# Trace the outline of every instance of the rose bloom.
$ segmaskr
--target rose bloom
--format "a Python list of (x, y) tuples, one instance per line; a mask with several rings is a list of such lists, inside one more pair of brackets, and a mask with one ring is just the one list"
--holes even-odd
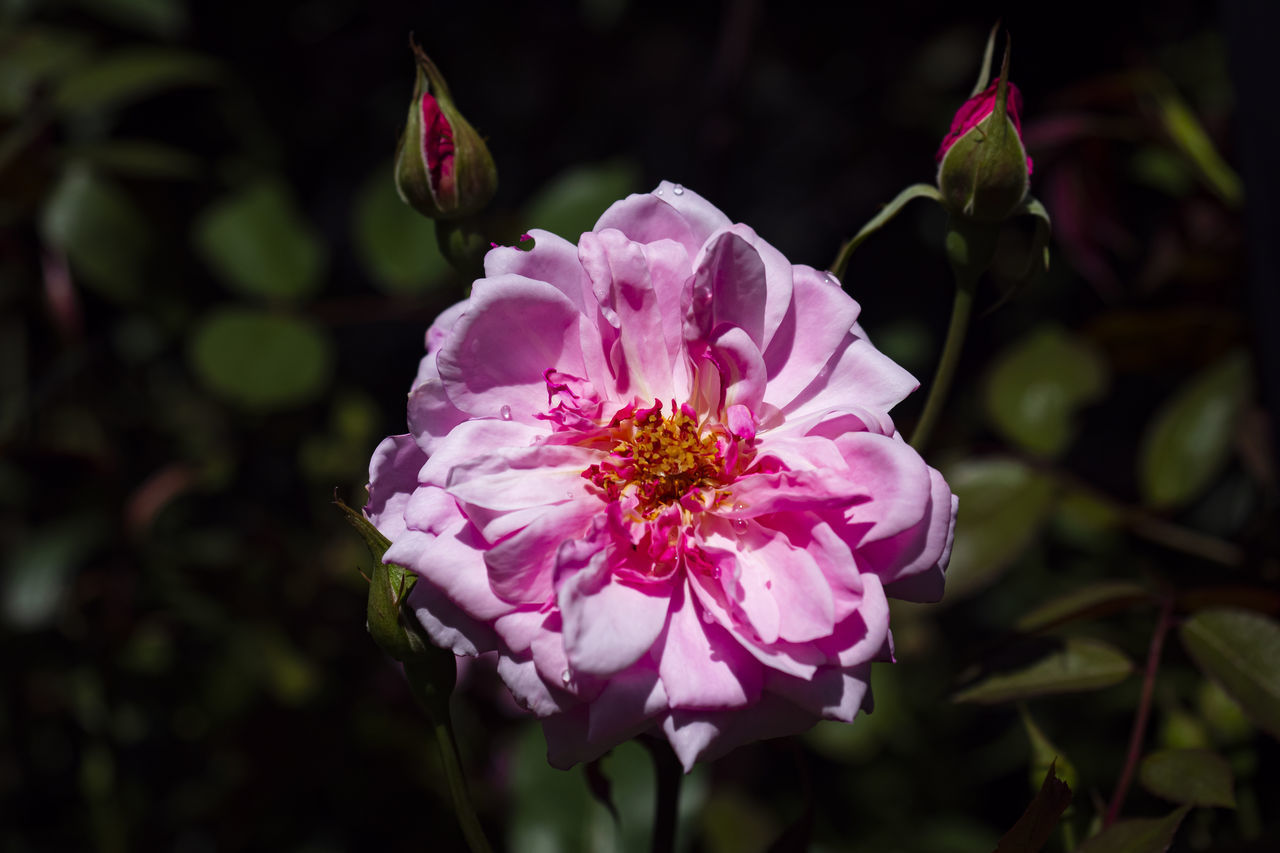
[(532, 251), (501, 247), (490, 251), (469, 299), (446, 310), (432, 325), (408, 405), (409, 434), (384, 439), (372, 457), (367, 516), (392, 542), (384, 558), (420, 576), (409, 601), (434, 641), (461, 656), (496, 652), (498, 673), (521, 705), (543, 719), (550, 763), (563, 769), (643, 732), (665, 735), (686, 769), (746, 742), (803, 731), (822, 718), (849, 721), (870, 703), (869, 664), (892, 657), (887, 596), (922, 602), (941, 597), (957, 504), (947, 485), (898, 435), (887, 412), (918, 385), (912, 377), (871, 345), (857, 322), (860, 308), (829, 275), (788, 259), (693, 192), (665, 182), (657, 190), (615, 202), (577, 245), (538, 229)]

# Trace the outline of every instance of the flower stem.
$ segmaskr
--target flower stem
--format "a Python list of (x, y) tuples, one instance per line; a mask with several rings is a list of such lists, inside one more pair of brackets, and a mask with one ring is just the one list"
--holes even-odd
[(943, 408), (959, 361), (971, 313), (976, 280), (958, 274), (956, 291), (950, 321), (942, 354), (921, 416), (909, 442), (914, 449), (921, 453), (927, 444)]
[(1113, 797), (1103, 822), (1104, 829), (1112, 825), (1119, 815), (1132, 782), (1141, 753), (1146, 727), (1150, 713), (1154, 690), (1155, 678), (1158, 670), (1164, 639), (1173, 622), (1174, 597), (1170, 594), (1163, 597), (1159, 618), (1152, 636), (1147, 657), (1141, 694), (1132, 729), (1125, 763)]
[(463, 834), (471, 853), (491, 853), (491, 849), (472, 804), (449, 714), (447, 693), (443, 695), (433, 687), (432, 683), (415, 664), (406, 664), (405, 673), (413, 694), (430, 721), (439, 751), (441, 762), (450, 790), (454, 810)]
[(674, 853), (675, 845), (679, 798), (683, 769), (668, 745), (664, 742), (642, 738), (640, 742), (648, 748), (654, 762), (656, 794), (655, 813), (651, 846), (652, 853)]

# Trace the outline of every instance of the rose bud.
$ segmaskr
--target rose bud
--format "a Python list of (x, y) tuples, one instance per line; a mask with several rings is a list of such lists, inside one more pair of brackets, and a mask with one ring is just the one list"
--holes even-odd
[(434, 64), (416, 43), (411, 43), (417, 63), (417, 80), (405, 127), (398, 144), (395, 171), (396, 186), (401, 198), (425, 216), (435, 219), (454, 219), (476, 213), (488, 203), (497, 188), (497, 175), (494, 162), (483, 140), (455, 107), (445, 80)]
[(936, 155), (939, 163), (938, 182), (944, 204), (953, 214), (981, 222), (1000, 222), (1012, 215), (1027, 196), (1032, 163), (1022, 142), (1020, 120), (1021, 96), (1016, 86), (1007, 81), (1007, 53), (1004, 66), (998, 80), (970, 98), (955, 115), (949, 132)]

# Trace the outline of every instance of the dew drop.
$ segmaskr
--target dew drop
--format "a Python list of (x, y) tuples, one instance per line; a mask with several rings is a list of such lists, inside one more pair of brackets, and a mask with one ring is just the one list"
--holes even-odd
[(658, 188), (655, 194), (659, 196), (661, 196), (664, 194), (664, 190), (662, 188)]
[(512, 417), (512, 411), (510, 405), (503, 405), (501, 408), (499, 413), (502, 420), (506, 421), (510, 421)]
[(714, 621), (714, 617), (712, 613), (706, 609), (702, 609), (702, 618), (705, 623), (710, 624)]
[(562, 673), (561, 680), (564, 685), (568, 686), (572, 680), (572, 675), (569, 669), (565, 669)]
[(746, 519), (734, 519), (732, 522), (733, 529), (739, 533), (745, 533), (748, 527), (748, 523)]
[(675, 184), (672, 189), (674, 195), (682, 195), (685, 191), (683, 186), (680, 184)]

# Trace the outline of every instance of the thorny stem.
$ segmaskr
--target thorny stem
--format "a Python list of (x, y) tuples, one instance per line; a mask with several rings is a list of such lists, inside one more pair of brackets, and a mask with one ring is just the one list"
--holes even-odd
[(917, 452), (922, 452), (929, 439), (944, 406), (960, 357), (971, 313), (976, 280), (966, 281), (958, 277), (952, 312), (943, 351), (921, 416), (916, 426), (909, 443)]
[(650, 853), (673, 853), (675, 846), (679, 798), (683, 769), (668, 744), (642, 737), (639, 741), (648, 748), (654, 762), (656, 793), (655, 815)]
[(1164, 639), (1173, 622), (1174, 597), (1167, 593), (1163, 598), (1158, 620), (1150, 642), (1139, 703), (1135, 716), (1125, 763), (1114, 794), (1103, 822), (1103, 829), (1113, 825), (1121, 810), (1139, 761), (1153, 697), (1155, 678), (1158, 670)]

